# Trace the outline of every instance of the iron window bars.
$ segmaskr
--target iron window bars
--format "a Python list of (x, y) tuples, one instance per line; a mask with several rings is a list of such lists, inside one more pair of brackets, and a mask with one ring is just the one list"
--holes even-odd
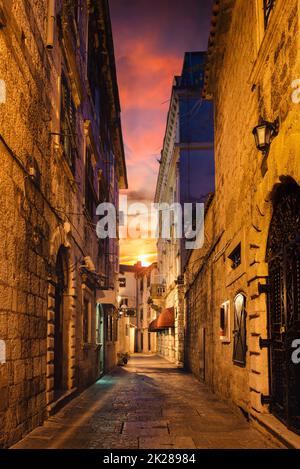
[(62, 73), (61, 92), (61, 117), (60, 115), (61, 126), (60, 141), (63, 148), (64, 154), (66, 158), (70, 168), (73, 174), (75, 174), (76, 144), (75, 140), (76, 126), (76, 110), (75, 105), (72, 98), (71, 90), (68, 84), (67, 79), (64, 73)]

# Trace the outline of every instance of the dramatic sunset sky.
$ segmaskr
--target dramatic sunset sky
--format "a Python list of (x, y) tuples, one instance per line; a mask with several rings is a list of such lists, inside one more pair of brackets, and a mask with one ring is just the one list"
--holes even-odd
[[(157, 162), (162, 147), (173, 77), (181, 74), (184, 52), (202, 50), (206, 50), (213, 0), (110, 0), (111, 15), (122, 113), (122, 121), (129, 185), (127, 193), (130, 200), (149, 202), (153, 200), (159, 166)], [(121, 263), (134, 263), (138, 260), (152, 262), (156, 257), (154, 240), (128, 240), (121, 242)]]

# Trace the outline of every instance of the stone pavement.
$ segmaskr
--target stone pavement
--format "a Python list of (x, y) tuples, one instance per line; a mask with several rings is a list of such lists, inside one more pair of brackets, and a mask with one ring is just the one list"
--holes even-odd
[(48, 419), (43, 426), (36, 429), (12, 448), (32, 449), (65, 448), (99, 448), (112, 449), (121, 448), (168, 449), (255, 448), (275, 448), (275, 444), (250, 426), (244, 418), (233, 413), (228, 406), (207, 390), (206, 386), (200, 383), (191, 375), (177, 368), (160, 357), (139, 354), (132, 357), (125, 368), (118, 367), (112, 374), (107, 375), (73, 400), (54, 416)]

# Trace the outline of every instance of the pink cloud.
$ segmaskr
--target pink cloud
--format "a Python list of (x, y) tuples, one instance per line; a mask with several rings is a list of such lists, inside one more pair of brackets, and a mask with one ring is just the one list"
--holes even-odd
[[(180, 74), (185, 51), (206, 49), (211, 7), (214, 0), (184, 0), (176, 2), (172, 0), (160, 0), (157, 5), (147, 0), (110, 0), (117, 69), (122, 115), (122, 121), (129, 185), (129, 197), (141, 200), (144, 192), (148, 199), (153, 199), (159, 166), (156, 160), (160, 158), (160, 152), (162, 147), (173, 77)], [(150, 253), (155, 256), (155, 240), (146, 243), (142, 240), (129, 240), (121, 242), (121, 256), (126, 262), (132, 259), (136, 260), (137, 255)]]

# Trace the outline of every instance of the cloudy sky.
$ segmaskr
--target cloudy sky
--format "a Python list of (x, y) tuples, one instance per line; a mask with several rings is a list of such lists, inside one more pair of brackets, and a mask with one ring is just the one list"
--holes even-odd
[[(129, 185), (128, 195), (130, 200), (151, 202), (154, 195), (157, 175), (159, 166), (157, 162), (162, 147), (173, 77), (181, 73), (184, 52), (189, 51), (206, 50), (213, 0), (110, 0), (110, 4), (122, 115), (122, 122), (126, 156)], [(155, 240), (136, 240), (121, 241), (121, 263), (134, 263), (144, 254), (143, 260), (155, 261)]]

